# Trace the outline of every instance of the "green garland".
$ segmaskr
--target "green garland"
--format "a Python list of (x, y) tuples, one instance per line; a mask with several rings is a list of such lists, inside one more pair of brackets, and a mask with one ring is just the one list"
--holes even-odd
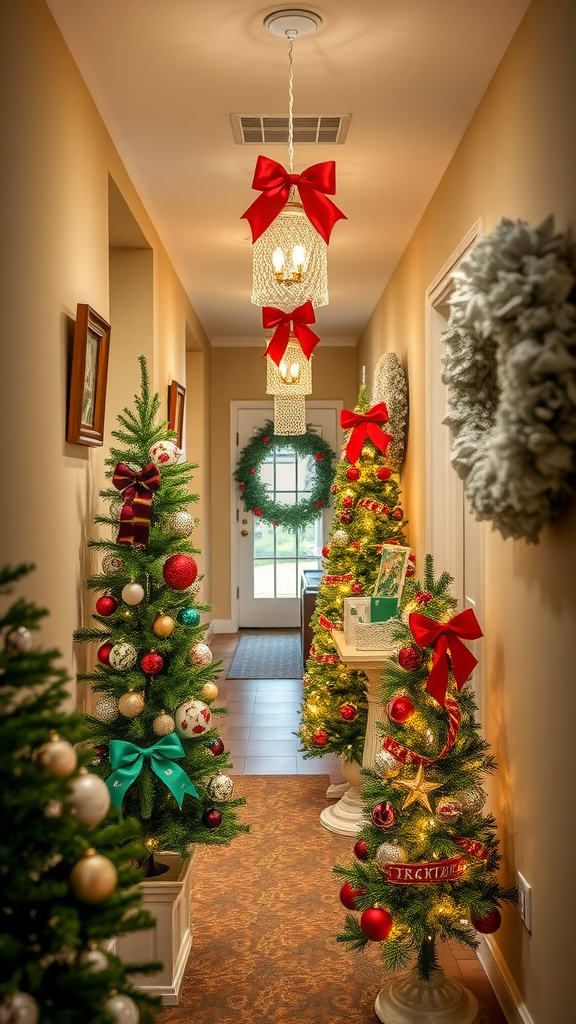
[[(241, 494), (245, 509), (275, 526), (281, 526), (290, 531), (295, 532), (317, 519), (330, 503), (332, 482), (334, 478), (336, 455), (327, 442), (308, 429), (305, 434), (286, 437), (274, 435), (274, 423), (268, 420), (241, 452), (234, 478), (239, 482)], [(310, 496), (293, 506), (270, 499), (258, 472), (262, 464), (273, 450), (292, 448), (298, 456), (311, 456), (315, 461), (315, 478)]]

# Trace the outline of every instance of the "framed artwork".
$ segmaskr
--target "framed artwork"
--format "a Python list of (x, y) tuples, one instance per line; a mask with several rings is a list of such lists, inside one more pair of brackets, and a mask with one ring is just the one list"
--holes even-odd
[(382, 548), (381, 562), (374, 592), (375, 596), (380, 598), (389, 597), (400, 600), (405, 580), (408, 563), (408, 557), (411, 551), (410, 547), (384, 544)]
[(104, 421), (110, 336), (111, 326), (88, 305), (79, 303), (75, 323), (66, 438), (69, 442), (91, 446), (101, 446), (103, 442)]
[(183, 449), (184, 408), (185, 402), (186, 388), (178, 382), (173, 380), (169, 385), (168, 396), (168, 413), (169, 429), (177, 431), (177, 443), (179, 448)]

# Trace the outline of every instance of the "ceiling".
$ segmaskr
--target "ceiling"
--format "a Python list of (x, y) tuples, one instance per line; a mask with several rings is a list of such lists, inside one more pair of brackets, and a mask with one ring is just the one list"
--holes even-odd
[[(285, 145), (235, 145), (229, 114), (285, 115), (287, 111), (287, 45), (263, 29), (264, 15), (289, 3), (263, 5), (252, 0), (47, 0), (122, 158), (146, 206), (212, 344), (263, 344), (259, 309), (250, 303), (251, 249), (247, 222), (238, 218), (258, 194), (250, 189), (254, 165), (260, 151), (287, 164)], [(317, 311), (318, 329), (325, 344), (355, 344), (411, 236), (524, 13), (530, 0), (326, 0), (306, 5), (324, 18), (319, 32), (295, 41), (295, 115), (352, 114), (344, 145), (297, 145), (295, 171), (329, 158), (337, 161), (337, 204), (349, 217), (335, 226), (329, 250), (330, 305)]]

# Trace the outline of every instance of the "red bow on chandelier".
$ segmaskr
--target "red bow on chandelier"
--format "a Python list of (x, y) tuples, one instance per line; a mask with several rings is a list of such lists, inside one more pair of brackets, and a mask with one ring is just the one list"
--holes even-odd
[(434, 652), (433, 664), (426, 685), (429, 692), (441, 706), (445, 706), (449, 672), (449, 665), (447, 656), (449, 652), (453, 674), (459, 691), (477, 664), (477, 660), (461, 639), (473, 640), (481, 638), (483, 634), (472, 609), (465, 609), (446, 623), (438, 622), (414, 611), (409, 617), (409, 625), (415, 640), (421, 648), (432, 645)]
[(262, 314), (263, 327), (269, 329), (276, 328), (264, 354), (270, 356), (275, 363), (279, 366), (289, 341), (291, 333), (291, 323), (293, 333), (299, 341), (305, 356), (309, 359), (315, 347), (320, 340), (319, 336), (310, 329), (307, 325), (316, 321), (312, 302), (309, 300), (288, 314), (274, 307), (262, 307)]
[(335, 161), (328, 161), (312, 165), (300, 174), (291, 174), (279, 163), (265, 156), (258, 156), (252, 185), (253, 189), (262, 191), (262, 195), (257, 198), (240, 219), (246, 218), (250, 223), (253, 244), (275, 219), (287, 203), (292, 185), (296, 185), (307, 217), (324, 240), (328, 244), (333, 226), (340, 219), (348, 219), (326, 195), (335, 195)]
[(379, 425), (388, 422), (387, 406), (382, 402), (374, 406), (365, 414), (359, 414), (349, 410), (341, 410), (341, 425), (344, 430), (352, 428), (352, 433), (348, 440), (346, 448), (346, 455), (350, 463), (355, 464), (359, 457), (364, 442), (367, 436), (384, 455), (393, 436), (384, 432)]
[(149, 537), (149, 526), (153, 493), (160, 485), (160, 474), (156, 465), (149, 463), (141, 472), (136, 472), (125, 464), (119, 463), (115, 468), (112, 480), (115, 487), (120, 491), (124, 492), (124, 503), (120, 517), (120, 528), (117, 539), (117, 543), (128, 543), (134, 545), (147, 545)]

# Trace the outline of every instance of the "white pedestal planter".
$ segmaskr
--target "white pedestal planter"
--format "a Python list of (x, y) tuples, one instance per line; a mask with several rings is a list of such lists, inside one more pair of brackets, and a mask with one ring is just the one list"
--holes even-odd
[(480, 1024), (480, 1014), (478, 1002), (470, 991), (455, 981), (446, 978), (442, 970), (433, 971), (428, 982), (418, 979), (417, 970), (413, 971), (390, 982), (378, 994), (375, 1004), (376, 1017), (385, 1024)]
[[(380, 681), (383, 667), (393, 651), (362, 652), (350, 645), (344, 644), (344, 634), (340, 631), (333, 631), (332, 636), (335, 642), (341, 661), (348, 666), (364, 672), (368, 681), (367, 689), (368, 711), (362, 767), (371, 767), (377, 752), (380, 748), (380, 739), (375, 729), (375, 723), (382, 718), (382, 710), (380, 698)], [(350, 786), (339, 801), (323, 810), (320, 816), (320, 821), (325, 828), (337, 834), (355, 836), (362, 826), (363, 812), (363, 804), (360, 793), (363, 780), (356, 762), (344, 762), (342, 771)]]
[(116, 941), (116, 952), (126, 962), (158, 960), (163, 962), (163, 969), (153, 976), (132, 975), (132, 981), (137, 988), (152, 995), (160, 996), (164, 1005), (177, 1005), (185, 969), (191, 946), (190, 913), (190, 897), (192, 870), (192, 861), (183, 862), (179, 855), (174, 853), (162, 853), (156, 856), (160, 862), (170, 865), (169, 872), (143, 881), (143, 907), (156, 918), (156, 926), (150, 929), (119, 936)]

